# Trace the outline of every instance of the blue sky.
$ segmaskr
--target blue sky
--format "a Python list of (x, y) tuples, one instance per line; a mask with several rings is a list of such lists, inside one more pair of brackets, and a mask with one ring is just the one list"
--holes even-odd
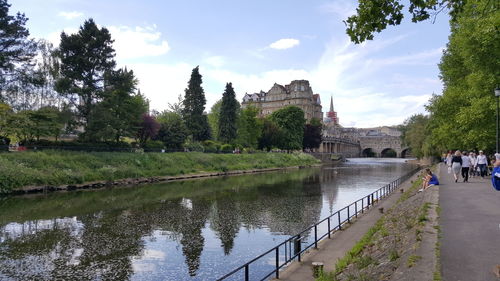
[(235, 1), (223, 0), (191, 0), (175, 1), (145, 0), (141, 1), (91, 0), (11, 0), (11, 13), (21, 11), (29, 18), (28, 27), (33, 37), (46, 39), (57, 45), (61, 31), (76, 32), (85, 19), (93, 18), (97, 24), (108, 28), (114, 38), (118, 65), (133, 69), (140, 81), (139, 88), (150, 99), (152, 109), (163, 110), (183, 93), (192, 69), (199, 64), (207, 99), (207, 110), (221, 97), (226, 82), (232, 82), (240, 102), (245, 92), (268, 91), (274, 83), (287, 84), (294, 79), (308, 79), (315, 93), (321, 94), (323, 111), (328, 111), (330, 96), (334, 98), (334, 105), (343, 126), (364, 127), (399, 124), (412, 114), (424, 112), (423, 106), (433, 93), (440, 93), (442, 89), (437, 65), (450, 33), (447, 14), (438, 15), (434, 24), (429, 21), (415, 24), (408, 19), (399, 27), (392, 27), (376, 36), (375, 40), (359, 45), (350, 44), (342, 21), (355, 11), (358, 1), (348, 0), (318, 1), (274, 0)]

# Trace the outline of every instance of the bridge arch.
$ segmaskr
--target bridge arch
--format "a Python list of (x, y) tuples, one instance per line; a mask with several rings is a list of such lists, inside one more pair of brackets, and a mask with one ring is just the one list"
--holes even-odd
[(389, 147), (382, 150), (380, 154), (380, 157), (387, 158), (396, 158), (398, 155), (396, 151), (392, 148)]
[(370, 148), (366, 148), (362, 150), (361, 156), (364, 157), (377, 157), (377, 154), (374, 149)]
[(411, 154), (411, 150), (410, 148), (406, 148), (402, 150), (401, 154), (401, 158), (405, 158), (413, 156)]

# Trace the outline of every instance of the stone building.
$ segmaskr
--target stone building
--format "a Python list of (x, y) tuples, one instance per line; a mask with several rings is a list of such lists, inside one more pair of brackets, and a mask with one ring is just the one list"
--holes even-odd
[(273, 86), (268, 92), (260, 91), (259, 93), (247, 94), (243, 97), (242, 108), (245, 108), (251, 105), (259, 109), (259, 115), (262, 117), (269, 115), (275, 111), (290, 105), (297, 106), (303, 110), (305, 119), (309, 122), (312, 118), (316, 118), (322, 121), (323, 117), (321, 102), (319, 94), (314, 94), (308, 80), (293, 80), (290, 84), (283, 86), (276, 83)]

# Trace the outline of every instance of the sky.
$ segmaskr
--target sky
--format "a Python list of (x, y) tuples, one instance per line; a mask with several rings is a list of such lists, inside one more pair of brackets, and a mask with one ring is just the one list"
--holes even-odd
[(342, 126), (348, 127), (369, 127), (400, 124), (413, 114), (425, 112), (424, 106), (433, 93), (440, 94), (442, 90), (438, 65), (450, 32), (447, 14), (439, 14), (433, 22), (411, 23), (408, 15), (401, 26), (391, 27), (376, 36), (374, 40), (357, 45), (350, 42), (343, 21), (355, 12), (357, 0), (259, 0), (247, 1), (225, 0), (141, 0), (10, 0), (10, 14), (20, 11), (29, 18), (27, 25), (33, 38), (46, 39), (58, 46), (61, 32), (75, 33), (87, 18), (92, 18), (100, 26), (106, 27), (112, 35), (118, 66), (132, 69), (139, 80), (139, 89), (150, 101), (151, 109), (162, 111), (184, 94), (192, 69), (199, 65), (207, 101), (206, 112), (221, 97), (227, 82), (231, 82), (240, 103), (244, 94), (268, 90), (276, 83), (283, 85), (299, 79), (309, 80), (314, 93), (320, 94), (324, 113), (328, 111), (331, 96)]

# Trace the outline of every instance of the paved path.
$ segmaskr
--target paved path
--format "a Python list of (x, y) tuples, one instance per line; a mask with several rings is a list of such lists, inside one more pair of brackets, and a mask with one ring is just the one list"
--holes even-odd
[(492, 189), (490, 177), (483, 179), (479, 177), (469, 179), (469, 183), (454, 182), (453, 175), (447, 173), (447, 169), (442, 166), (440, 174), (439, 201), (441, 209), (440, 222), (442, 232), (441, 249), (442, 276), (444, 281), (496, 281), (500, 280), (494, 273), (495, 268), (500, 265), (500, 192)]

